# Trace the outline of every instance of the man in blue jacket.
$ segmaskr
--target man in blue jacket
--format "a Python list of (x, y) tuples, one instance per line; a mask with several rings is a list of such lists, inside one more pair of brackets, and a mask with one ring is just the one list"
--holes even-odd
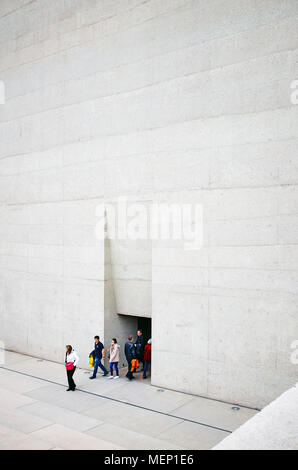
[(100, 340), (99, 336), (95, 336), (94, 339), (95, 343), (94, 346), (94, 350), (91, 352), (89, 357), (93, 356), (94, 358), (94, 367), (93, 376), (90, 377), (91, 380), (96, 378), (98, 367), (104, 372), (104, 376), (108, 375), (108, 371), (107, 370), (102, 363), (102, 359), (105, 360), (105, 350), (104, 346), (100, 341)]

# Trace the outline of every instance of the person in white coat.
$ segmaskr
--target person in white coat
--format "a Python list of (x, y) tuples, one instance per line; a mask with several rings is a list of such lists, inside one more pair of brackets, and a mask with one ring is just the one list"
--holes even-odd
[[(119, 377), (119, 372), (118, 365), (119, 361), (120, 347), (118, 343), (116, 338), (112, 338), (111, 346), (109, 350), (110, 366), (110, 379), (114, 379), (112, 378), (118, 379)], [(113, 375), (113, 367), (115, 367), (115, 371), (116, 373), (115, 378)]]
[(76, 385), (73, 379), (73, 376), (76, 370), (77, 365), (79, 362), (79, 357), (71, 345), (67, 345), (66, 347), (65, 366), (66, 367), (68, 383), (69, 387), (66, 391), (75, 391), (76, 387)]

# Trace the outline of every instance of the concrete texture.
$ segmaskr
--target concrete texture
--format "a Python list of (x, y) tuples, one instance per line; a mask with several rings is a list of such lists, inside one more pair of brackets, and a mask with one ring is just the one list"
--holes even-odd
[[(213, 447), (228, 435), (231, 429), (235, 429), (257, 413), (242, 407), (239, 412), (234, 412), (230, 404), (217, 402), (206, 399), (198, 399), (190, 395), (165, 390), (161, 391), (141, 379), (141, 374), (136, 374), (136, 380), (132, 382), (123, 377), (117, 380), (111, 380), (100, 376), (96, 381), (90, 381), (87, 372), (78, 368), (75, 379), (79, 389), (74, 393), (66, 393), (66, 377), (64, 365), (44, 361), (41, 368), (36, 358), (7, 353), (7, 363), (0, 371), (0, 449), (106, 449), (150, 450), (209, 449)], [(191, 408), (195, 411), (191, 416), (187, 411)]]
[[(107, 345), (115, 335), (122, 345), (128, 333), (136, 334), (137, 320), (131, 316), (153, 316), (153, 344), (152, 383), (157, 386), (261, 408), (297, 382), (297, 367), (290, 363), (291, 343), (298, 338), (297, 301), (298, 272), (297, 239), (298, 150), (297, 133), (298, 107), (290, 104), (290, 84), (298, 76), (298, 4), (296, 0), (148, 0), (110, 0), (42, 1), (11, 0), (0, 2), (0, 78), (6, 85), (6, 104), (0, 106), (0, 338), (9, 349), (57, 361), (63, 360), (65, 344), (73, 343), (86, 367), (94, 334), (100, 334)], [(111, 242), (108, 246), (94, 237), (97, 204), (117, 199), (121, 195), (133, 201), (196, 201), (204, 207), (204, 249), (188, 253), (178, 241), (155, 241), (148, 243)], [(32, 368), (43, 375), (43, 368), (36, 364)], [(60, 372), (52, 368), (52, 378)]]
[(237, 430), (214, 448), (216, 450), (298, 450), (298, 425), (297, 421), (298, 405), (298, 387), (297, 385), (283, 394)]

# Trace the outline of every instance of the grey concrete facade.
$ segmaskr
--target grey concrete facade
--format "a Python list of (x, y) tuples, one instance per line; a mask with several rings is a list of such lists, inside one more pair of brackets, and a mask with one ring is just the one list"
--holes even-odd
[[(291, 82), (298, 78), (298, 0), (113, 0), (35, 0), (2, 0), (0, 6), (0, 78), (6, 85), (6, 105), (0, 105), (0, 338), (9, 349), (61, 362), (64, 344), (72, 343), (87, 360), (92, 337), (98, 332), (107, 343), (115, 335), (123, 342), (128, 332), (137, 328), (133, 317), (153, 317), (153, 385), (260, 408), (297, 382), (297, 367), (290, 362), (291, 343), (298, 338), (297, 293), (298, 280), (297, 219), (298, 184), (298, 107), (290, 103)], [(178, 241), (127, 242), (115, 241), (105, 244), (94, 236), (97, 205), (126, 195), (131, 201), (196, 201), (204, 206), (204, 247), (188, 253)]]

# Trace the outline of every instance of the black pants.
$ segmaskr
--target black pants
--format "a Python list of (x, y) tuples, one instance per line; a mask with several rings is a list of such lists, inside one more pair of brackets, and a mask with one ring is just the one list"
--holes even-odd
[(144, 370), (145, 363), (144, 358), (143, 358), (139, 360), (139, 366), (141, 371)]
[(130, 380), (132, 380), (133, 376), (133, 372), (132, 374), (131, 369), (132, 367), (131, 360), (128, 360), (128, 371), (126, 375), (126, 377)]
[(144, 369), (144, 354), (140, 353), (142, 354), (138, 354), (137, 357), (138, 361), (139, 359), (139, 364), (141, 369)]
[(67, 370), (67, 377), (70, 391), (71, 390), (75, 390), (76, 386), (76, 385), (73, 379), (73, 376), (76, 370), (76, 368), (75, 366), (73, 370)]

